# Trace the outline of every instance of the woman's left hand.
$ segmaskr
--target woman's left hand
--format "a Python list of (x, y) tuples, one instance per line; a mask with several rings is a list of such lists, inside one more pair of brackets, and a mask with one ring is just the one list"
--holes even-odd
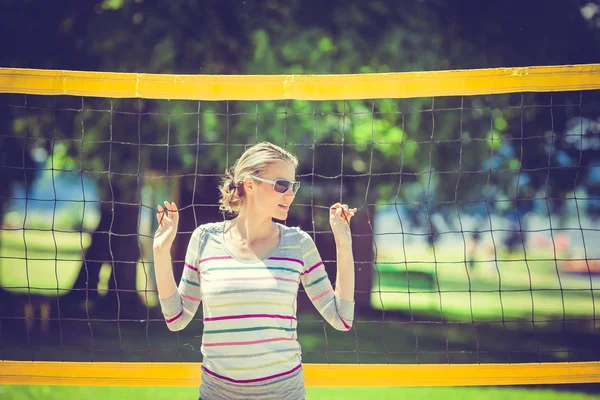
[(351, 244), (352, 240), (350, 227), (349, 224), (351, 219), (357, 210), (356, 208), (350, 209), (346, 204), (336, 203), (330, 207), (330, 223), (334, 236), (336, 244), (339, 245)]

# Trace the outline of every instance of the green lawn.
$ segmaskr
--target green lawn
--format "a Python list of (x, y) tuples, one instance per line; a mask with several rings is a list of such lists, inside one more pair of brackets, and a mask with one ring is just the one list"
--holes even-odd
[(587, 275), (569, 273), (556, 266), (553, 253), (543, 253), (529, 249), (526, 258), (524, 253), (479, 254), (472, 269), (465, 263), (463, 248), (450, 248), (436, 249), (436, 256), (427, 246), (411, 246), (404, 259), (402, 251), (390, 253), (389, 249), (380, 252), (375, 270), (371, 299), (372, 306), (377, 309), (394, 310), (409, 310), (426, 315), (443, 315), (445, 319), (464, 321), (495, 319), (546, 320), (560, 318), (574, 318), (595, 319), (600, 308), (600, 277), (591, 278)]
[(20, 230), (0, 230), (0, 285), (13, 292), (25, 292), (29, 291), (34, 294), (56, 295), (58, 288), (60, 295), (64, 294), (72, 287), (81, 266), (83, 252), (90, 244), (90, 235), (85, 233), (70, 233), (50, 231)]
[[(65, 294), (72, 288), (81, 267), (83, 254), (90, 244), (91, 238), (88, 233), (27, 230), (0, 230), (0, 285), (10, 291), (18, 293), (27, 293), (52, 296)], [(145, 283), (147, 275), (143, 270), (144, 266), (140, 261), (137, 272), (137, 287), (141, 293), (146, 287), (154, 288), (154, 282)], [(101, 277), (100, 282), (107, 282), (110, 276), (110, 269), (107, 264), (100, 272)], [(150, 306), (156, 306), (158, 303), (156, 295), (150, 294), (148, 298)]]
[[(421, 398), (425, 399), (498, 400), (523, 399), (534, 400), (539, 399), (562, 400), (580, 400), (598, 398), (593, 395), (547, 389), (530, 389), (510, 387), (456, 387), (396, 388), (372, 388), (364, 387), (346, 388), (324, 388), (308, 387), (307, 392), (307, 400), (330, 399), (406, 399)], [(184, 400), (197, 399), (197, 388), (132, 387), (78, 387), (46, 386), (28, 386), (6, 385), (0, 387), (0, 397), (4, 400), (21, 400), (42, 399), (46, 400), (89, 399), (114, 399), (137, 398), (157, 400)]]

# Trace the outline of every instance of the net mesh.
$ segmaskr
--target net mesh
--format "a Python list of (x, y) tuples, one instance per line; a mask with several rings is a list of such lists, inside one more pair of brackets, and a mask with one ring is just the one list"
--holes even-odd
[(220, 219), (217, 185), (224, 171), (250, 145), (266, 139), (295, 153), (301, 159), (297, 177), (302, 183), (286, 224), (299, 226), (314, 237), (331, 278), (335, 283), (335, 246), (328, 224), (328, 206), (338, 201), (359, 209), (352, 226), (356, 263), (357, 311), (352, 332), (337, 332), (319, 317), (300, 287), (298, 338), (303, 348), (303, 362), (350, 363), (446, 363), (600, 361), (597, 314), (600, 279), (597, 218), (600, 212), (600, 124), (597, 91), (344, 101), (235, 101), (209, 102), (22, 95), (0, 95), (2, 174), (0, 252), (0, 360), (125, 361), (201, 361), (201, 310), (185, 331), (169, 333), (157, 303), (151, 247), (155, 226), (154, 208), (164, 200), (177, 201), (182, 216), (173, 255), (177, 282), (181, 275), (187, 242), (195, 226)]

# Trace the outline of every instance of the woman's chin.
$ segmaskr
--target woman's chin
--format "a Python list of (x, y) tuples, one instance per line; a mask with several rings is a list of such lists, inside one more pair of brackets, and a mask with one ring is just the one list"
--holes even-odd
[(278, 206), (277, 208), (278, 208), (276, 215), (279, 217), (284, 217), (278, 219), (286, 219), (288, 214), (289, 208), (285, 209), (282, 209), (284, 208)]

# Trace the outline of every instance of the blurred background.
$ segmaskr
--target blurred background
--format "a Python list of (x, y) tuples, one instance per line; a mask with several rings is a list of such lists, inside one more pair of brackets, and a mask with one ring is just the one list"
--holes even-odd
[[(155, 223), (153, 209), (165, 199), (178, 202), (182, 216), (173, 256), (178, 281), (189, 237), (198, 224), (219, 220), (217, 185), (222, 174), (252, 142), (268, 140), (294, 152), (301, 159), (297, 177), (303, 183), (286, 225), (299, 225), (314, 236), (331, 278), (335, 281), (335, 246), (328, 226), (327, 207), (340, 200), (360, 209), (353, 223), (357, 279), (357, 316), (352, 335), (337, 332), (323, 322), (303, 292), (299, 298), (299, 335), (305, 362), (422, 363), (600, 361), (597, 310), (600, 305), (600, 92), (589, 91), (423, 98), (310, 102), (306, 101), (210, 102), (0, 94), (0, 359), (21, 360), (110, 361), (200, 361), (201, 311), (187, 329), (176, 334), (167, 331), (155, 293), (151, 246)], [(0, 42), (1, 66), (115, 72), (228, 75), (237, 74), (347, 74), (599, 63), (600, 3), (593, 1), (506, 1), (492, 5), (473, 0), (357, 1), (185, 1), (156, 3), (144, 0), (124, 0), (44, 2), (6, 0), (0, 7), (6, 39)], [(596, 391), (597, 386), (571, 386), (573, 390)]]

